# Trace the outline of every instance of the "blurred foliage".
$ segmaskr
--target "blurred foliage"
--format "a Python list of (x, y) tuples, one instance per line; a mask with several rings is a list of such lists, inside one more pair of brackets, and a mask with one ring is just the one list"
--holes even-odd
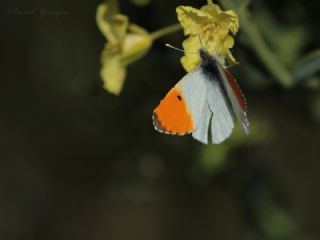
[(144, 6), (150, 3), (150, 0), (131, 0), (133, 3), (139, 6)]
[(215, 171), (222, 167), (230, 152), (235, 148), (243, 143), (247, 144), (260, 145), (258, 144), (264, 145), (272, 140), (272, 128), (265, 122), (263, 120), (251, 119), (252, 123), (250, 127), (250, 135), (245, 136), (240, 128), (236, 127), (233, 134), (232, 138), (224, 144), (206, 146), (202, 151), (202, 155), (199, 162), (205, 172), (210, 172)]
[[(306, 80), (311, 78), (312, 76), (320, 71), (320, 49), (316, 50), (312, 51), (314, 52), (309, 53), (296, 63), (295, 67), (294, 76), (294, 82), (296, 83), (301, 81), (302, 80)], [(318, 77), (318, 85), (319, 83), (319, 75)]]
[(302, 50), (308, 42), (308, 32), (303, 25), (291, 25), (285, 24), (281, 25), (273, 18), (270, 12), (267, 7), (260, 6), (262, 7), (256, 9), (253, 13), (254, 18), (266, 41), (273, 50), (284, 64), (288, 67), (292, 66), (297, 61), (300, 56)]

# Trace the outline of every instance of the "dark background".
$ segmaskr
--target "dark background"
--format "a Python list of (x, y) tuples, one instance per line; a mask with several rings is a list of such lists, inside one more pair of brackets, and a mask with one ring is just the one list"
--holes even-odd
[[(201, 145), (189, 136), (175, 137), (160, 134), (153, 129), (151, 118), (153, 109), (169, 89), (185, 74), (179, 62), (181, 54), (163, 46), (167, 42), (179, 47), (184, 38), (181, 31), (156, 41), (146, 57), (129, 66), (127, 79), (122, 93), (117, 98), (103, 90), (99, 76), (101, 51), (105, 42), (95, 23), (95, 10), (100, 1), (33, 1), (18, 0), (1, 2), (1, 25), (0, 148), (0, 240), (63, 239), (153, 240), (172, 239), (232, 239), (309, 240), (320, 239), (320, 110), (319, 75), (313, 75), (288, 89), (283, 87), (259, 60), (240, 30), (233, 55), (242, 63), (232, 70), (247, 97), (251, 134), (246, 138), (237, 128), (230, 139), (219, 145)], [(259, 26), (259, 12), (264, 11), (283, 31), (298, 27), (303, 30), (296, 36), (302, 39), (298, 53), (293, 62), (319, 47), (319, 1), (273, 1), (254, 1), (248, 8)], [(177, 22), (174, 8), (180, 4), (200, 7), (206, 1), (171, 1), (153, 0), (148, 6), (138, 7), (131, 2), (122, 0), (120, 4), (123, 13), (129, 15), (130, 19), (151, 32)], [(39, 16), (40, 9), (65, 11), (63, 16)], [(9, 14), (14, 7), (20, 10), (36, 9), (34, 14)], [(295, 64), (288, 64), (289, 71), (296, 71)], [(264, 32), (274, 34), (267, 27)], [(271, 35), (280, 41), (284, 38)], [(294, 38), (287, 38), (288, 44)]]

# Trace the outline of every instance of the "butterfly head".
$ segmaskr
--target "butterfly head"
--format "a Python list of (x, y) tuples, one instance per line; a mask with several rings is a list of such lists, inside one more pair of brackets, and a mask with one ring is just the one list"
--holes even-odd
[(202, 47), (199, 51), (199, 53), (201, 60), (201, 67), (208, 68), (206, 67), (214, 66), (218, 63), (220, 63), (220, 60), (216, 55), (212, 54), (212, 55), (207, 51), (203, 48)]
[(224, 59), (214, 54), (210, 54), (206, 49), (202, 48), (200, 48), (199, 53), (201, 60), (201, 66), (203, 67), (207, 67), (209, 65), (214, 65), (218, 63), (219, 64), (223, 66), (225, 65), (225, 63)]
[(215, 60), (210, 56), (210, 55), (204, 48), (200, 48), (199, 53), (201, 60), (201, 66), (204, 67), (208, 66), (209, 65), (213, 63), (211, 62)]

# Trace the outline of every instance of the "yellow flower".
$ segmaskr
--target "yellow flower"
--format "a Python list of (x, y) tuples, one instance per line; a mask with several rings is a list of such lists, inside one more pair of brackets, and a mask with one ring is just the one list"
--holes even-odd
[(109, 0), (107, 5), (103, 3), (98, 6), (96, 16), (96, 21), (99, 29), (105, 37), (107, 41), (101, 56), (102, 67), (100, 73), (102, 79), (104, 84), (104, 88), (117, 96), (121, 92), (126, 75), (126, 66), (142, 57), (149, 49), (152, 44), (152, 40), (148, 32), (142, 28), (132, 23), (129, 23), (128, 17), (119, 13), (116, 0)]
[(181, 62), (186, 71), (190, 71), (200, 64), (200, 56), (194, 53), (199, 51), (202, 46), (209, 52), (227, 60), (229, 64), (236, 64), (237, 62), (230, 52), (230, 48), (232, 48), (234, 44), (234, 40), (230, 33), (234, 35), (236, 34), (239, 28), (239, 24), (238, 17), (235, 12), (231, 10), (227, 11), (222, 11), (221, 8), (210, 0), (208, 0), (208, 4), (204, 6), (200, 9), (196, 9), (188, 6), (180, 6), (176, 9), (179, 21), (184, 30), (185, 35), (189, 36), (183, 43), (183, 47), (185, 51), (185, 55), (181, 58)]

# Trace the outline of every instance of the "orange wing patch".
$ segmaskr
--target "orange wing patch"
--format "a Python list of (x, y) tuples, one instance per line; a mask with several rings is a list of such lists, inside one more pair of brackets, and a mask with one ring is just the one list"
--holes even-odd
[(179, 134), (181, 135), (192, 132), (194, 129), (194, 125), (191, 113), (188, 110), (186, 102), (181, 92), (178, 88), (174, 87), (168, 93), (165, 97), (156, 108), (153, 115), (153, 120), (156, 130), (167, 133), (174, 134)]
[(242, 92), (238, 84), (230, 72), (226, 69), (224, 69), (225, 74), (232, 89), (241, 108), (244, 112), (247, 112), (247, 106), (246, 101)]

